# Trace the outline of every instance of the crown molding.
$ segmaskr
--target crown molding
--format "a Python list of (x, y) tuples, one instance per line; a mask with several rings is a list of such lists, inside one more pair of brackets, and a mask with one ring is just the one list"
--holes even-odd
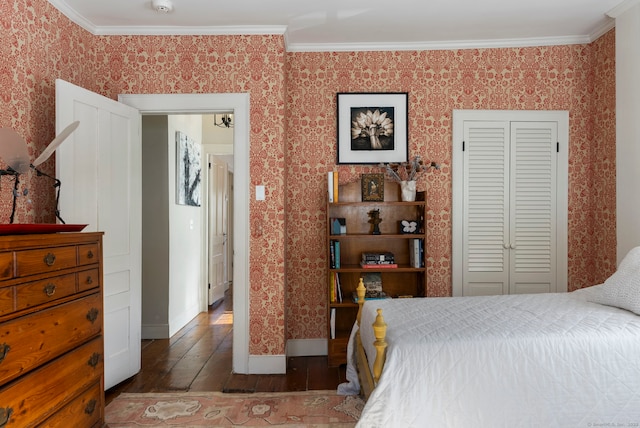
[(105, 26), (101, 27), (97, 27), (92, 31), (94, 35), (216, 35), (220, 36), (225, 35), (283, 35), (286, 30), (286, 26)]
[(591, 42), (596, 40), (602, 36), (615, 27), (615, 19), (612, 18), (608, 18), (606, 23), (604, 23), (601, 27), (597, 28), (591, 33), (589, 37)]
[(96, 36), (96, 27), (89, 21), (80, 15), (63, 0), (48, 0), (48, 2), (56, 8), (60, 12), (73, 22)]
[(285, 45), (288, 52), (316, 52), (367, 51), (394, 51), (425, 50), (449, 50), (495, 48), (505, 48), (562, 45), (581, 44), (590, 43), (592, 40), (590, 36), (570, 36), (566, 37), (531, 38), (519, 39), (464, 40), (460, 41), (424, 42), (367, 43), (337, 43), (333, 44), (295, 43), (289, 43)]
[(626, 0), (605, 14), (613, 19), (618, 17), (630, 9), (640, 4), (640, 0)]

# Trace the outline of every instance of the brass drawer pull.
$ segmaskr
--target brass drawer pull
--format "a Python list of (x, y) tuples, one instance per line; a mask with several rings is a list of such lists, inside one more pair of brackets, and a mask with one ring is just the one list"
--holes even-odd
[(8, 344), (4, 343), (0, 345), (0, 363), (4, 360), (10, 349), (10, 347)]
[(100, 354), (96, 353), (95, 353), (89, 358), (88, 362), (88, 366), (89, 364), (92, 368), (96, 368), (100, 361)]
[(13, 412), (13, 409), (9, 407), (5, 408), (0, 408), (0, 428), (5, 427), (9, 422), (11, 416)]
[(87, 319), (92, 323), (94, 323), (98, 317), (99, 313), (99, 310), (96, 308), (91, 308), (88, 312), (86, 316)]
[(56, 258), (55, 254), (51, 253), (46, 253), (48, 254), (44, 257), (44, 261), (47, 266), (53, 266), (55, 262)]
[(89, 415), (92, 415), (95, 410), (97, 402), (95, 399), (91, 399), (87, 404), (85, 407), (84, 412)]
[(48, 297), (50, 297), (54, 295), (56, 290), (56, 286), (52, 283), (48, 283), (44, 288), (44, 290), (43, 290)]
[(87, 257), (90, 259), (92, 259), (94, 256), (93, 252), (90, 249), (88, 253), (87, 252)]
[(87, 284), (92, 284), (93, 282), (93, 280), (91, 276), (87, 276), (86, 283)]

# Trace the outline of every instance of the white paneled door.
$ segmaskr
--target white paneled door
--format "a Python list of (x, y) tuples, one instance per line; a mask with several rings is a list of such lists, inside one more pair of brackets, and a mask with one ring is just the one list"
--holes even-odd
[(454, 113), (453, 260), (453, 294), (466, 296), (566, 291), (566, 238), (567, 160), (566, 153), (568, 144), (566, 115), (561, 112), (481, 112), (466, 111)]
[(87, 231), (104, 231), (104, 325), (105, 359), (105, 390), (137, 373), (140, 369), (141, 289), (141, 151), (140, 137), (141, 122), (138, 110), (61, 80), (56, 80), (56, 128), (58, 132), (74, 121), (79, 120), (80, 124), (76, 132), (58, 148), (56, 155), (56, 173), (61, 182), (60, 203), (61, 215), (67, 223), (88, 224)]
[(227, 164), (221, 159), (213, 155), (208, 155), (209, 176), (208, 199), (209, 255), (208, 303), (212, 304), (224, 297), (226, 286), (225, 282), (227, 257), (226, 258), (228, 212), (227, 207)]

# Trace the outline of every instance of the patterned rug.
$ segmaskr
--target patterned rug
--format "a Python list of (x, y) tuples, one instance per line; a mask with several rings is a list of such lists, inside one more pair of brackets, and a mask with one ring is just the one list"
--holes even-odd
[(105, 409), (106, 427), (113, 428), (136, 427), (236, 427), (286, 426), (291, 427), (354, 427), (365, 403), (359, 396), (338, 396), (335, 391), (306, 391), (304, 392), (233, 394), (217, 392), (134, 393), (124, 393), (115, 398)]

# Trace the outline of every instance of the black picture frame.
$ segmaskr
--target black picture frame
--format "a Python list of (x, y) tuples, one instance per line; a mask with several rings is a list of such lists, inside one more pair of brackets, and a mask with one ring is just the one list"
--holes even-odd
[(371, 93), (337, 93), (337, 164), (371, 164), (408, 162), (408, 92), (373, 92)]
[(361, 198), (363, 202), (380, 202), (384, 201), (384, 174), (380, 173), (372, 173), (368, 174), (361, 174)]

